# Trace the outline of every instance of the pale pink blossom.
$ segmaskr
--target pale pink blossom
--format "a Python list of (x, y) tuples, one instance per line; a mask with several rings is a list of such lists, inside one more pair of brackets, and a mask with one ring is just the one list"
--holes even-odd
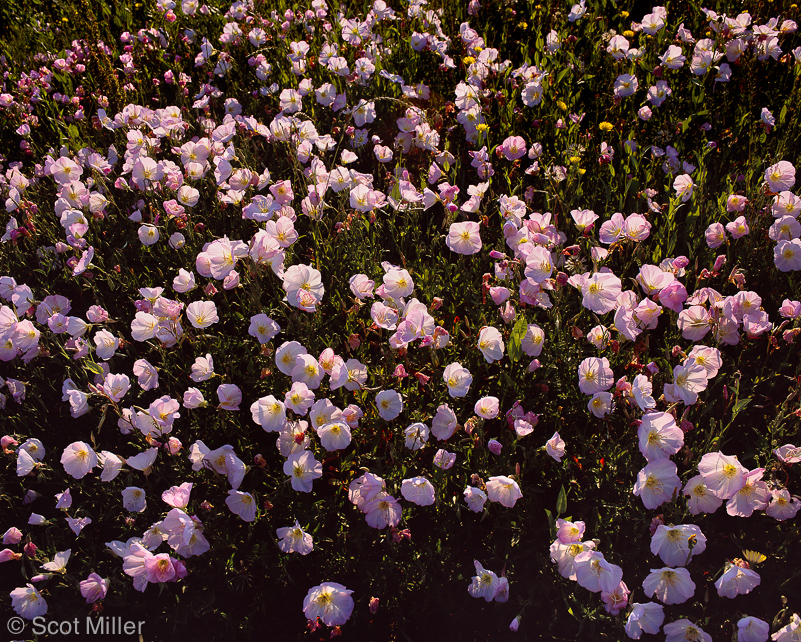
[(449, 396), (456, 398), (464, 397), (468, 392), (473, 379), (471, 374), (466, 368), (462, 367), (460, 363), (454, 362), (445, 367), (443, 374), (443, 378), (448, 387)]
[(712, 637), (690, 621), (683, 618), (664, 625), (664, 631), (666, 635), (666, 642), (683, 642), (687, 641), (700, 642), (712, 642)]
[(766, 169), (764, 177), (765, 181), (772, 192), (779, 192), (791, 190), (795, 183), (795, 169), (793, 165), (786, 161), (780, 161)]
[(351, 596), (353, 591), (346, 589), (343, 585), (333, 582), (325, 582), (320, 585), (310, 589), (303, 601), (303, 612), (307, 619), (314, 621), (318, 618), (327, 626), (335, 627), (345, 624), (350, 617), (354, 607), (354, 602)]
[(615, 309), (617, 298), (620, 294), (622, 289), (622, 283), (620, 279), (612, 273), (596, 272), (585, 281), (581, 287), (583, 296), (582, 303), (583, 306), (598, 314), (605, 314)]
[(681, 483), (677, 475), (677, 466), (668, 459), (658, 459), (647, 465), (639, 472), (632, 492), (641, 498), (645, 507), (649, 509), (653, 509), (671, 500), (681, 487)]
[[(232, 512), (240, 517), (244, 522), (254, 522), (257, 512), (257, 504), (252, 494), (232, 489), (228, 491), (228, 495), (225, 502), (228, 507)], [(294, 487), (294, 477), (293, 479), (293, 489)]]
[(682, 203), (688, 201), (692, 196), (695, 185), (693, 182), (691, 177), (687, 174), (683, 174), (676, 177), (674, 181), (673, 186), (676, 192), (676, 197), (681, 199)]
[(639, 444), (641, 452), (648, 462), (668, 458), (679, 451), (684, 444), (684, 434), (670, 414), (662, 412), (649, 412), (643, 416), (638, 430)]
[(575, 557), (573, 565), (577, 583), (584, 588), (592, 592), (598, 592), (605, 591), (610, 592), (617, 588), (622, 580), (622, 568), (606, 561), (602, 553), (594, 550), (590, 550), (581, 553)]
[(546, 442), (545, 448), (548, 455), (558, 462), (560, 462), (565, 453), (565, 448), (566, 444), (563, 439), (559, 436), (558, 432), (555, 432), (551, 439)]
[(80, 590), (81, 594), (86, 600), (87, 604), (96, 602), (105, 598), (107, 594), (109, 584), (109, 580), (102, 578), (95, 573), (91, 573), (86, 580), (80, 581)]
[(488, 603), (494, 600), (500, 588), (500, 579), (494, 572), (487, 570), (475, 559), (474, 563), (476, 574), (472, 579), (471, 583), (468, 589), (469, 594), (475, 598), (484, 598)]
[(402, 481), (401, 488), (401, 493), (406, 500), (414, 503), (420, 506), (426, 506), (434, 504), (436, 497), (435, 489), (429, 480), (424, 477), (414, 477)]
[[(659, 556), (666, 565), (671, 567), (684, 566), (689, 562), (691, 556), (702, 553), (706, 547), (706, 539), (699, 527), (693, 524), (670, 526), (659, 524), (652, 537), (650, 548), (652, 553)], [(690, 542), (694, 543), (691, 549)]]
[(188, 305), (186, 311), (187, 316), (192, 326), (198, 329), (204, 329), (219, 321), (216, 306), (213, 301), (195, 301)]
[(595, 393), (608, 390), (614, 383), (614, 376), (607, 358), (590, 357), (583, 360), (579, 366), (578, 370), (579, 382), (579, 388), (582, 393), (589, 395), (594, 395)]
[(483, 511), (484, 505), (487, 499), (486, 493), (480, 489), (468, 485), (463, 493), (466, 502), (469, 508), (474, 512), (478, 513)]
[(739, 462), (736, 456), (728, 456), (718, 451), (704, 454), (698, 465), (698, 470), (709, 492), (723, 500), (727, 500), (734, 496), (746, 483), (745, 475), (747, 471)]
[(18, 588), (12, 591), (10, 595), (12, 602), (12, 607), (16, 614), (24, 618), (32, 620), (47, 613), (48, 608), (45, 600), (38, 591), (32, 584), (28, 583), (25, 588)]
[(789, 492), (785, 489), (771, 490), (771, 501), (765, 510), (766, 514), (779, 521), (783, 521), (794, 518), (801, 508), (801, 499), (795, 496), (791, 496)]
[(472, 221), (460, 222), (462, 223), (455, 222), (451, 224), (446, 241), (447, 247), (457, 254), (468, 255), (472, 255), (480, 251), (482, 247), (482, 242), (479, 233), (479, 224)]
[(291, 477), (291, 484), (294, 490), (304, 492), (311, 492), (313, 480), (322, 476), (322, 465), (313, 456), (311, 452), (307, 451), (291, 454), (283, 465), (283, 472)]
[(757, 468), (744, 474), (745, 484), (726, 502), (727, 513), (732, 516), (746, 517), (750, 517), (755, 510), (763, 510), (767, 507), (771, 497), (771, 493), (766, 483), (762, 479), (764, 472), (764, 468)]
[(275, 531), (279, 539), (278, 545), (281, 550), (286, 553), (291, 553), (295, 552), (304, 556), (310, 553), (314, 549), (312, 536), (304, 531), (300, 526), (296, 519), (294, 526), (279, 528)]
[(389, 526), (393, 528), (397, 526), (402, 516), (402, 510), (398, 501), (386, 492), (381, 491), (373, 496), (371, 500), (366, 502), (363, 508), (368, 525), (379, 530)]
[(770, 636), (770, 624), (763, 620), (750, 616), (746, 616), (737, 621), (737, 642), (767, 642)]
[(687, 601), (694, 595), (696, 587), (690, 576), (689, 571), (683, 567), (675, 568), (666, 567), (656, 570), (652, 569), (648, 577), (644, 580), (642, 585), (646, 595), (655, 597), (665, 604), (669, 605), (682, 603)]
[(87, 444), (83, 442), (74, 442), (66, 447), (61, 458), (61, 462), (66, 472), (75, 479), (81, 479), (94, 468), (98, 465), (97, 457), (93, 449)]
[(383, 419), (390, 421), (398, 417), (403, 410), (404, 405), (400, 394), (394, 390), (385, 390), (379, 392), (376, 396), (376, 405), (379, 415)]
[(502, 476), (490, 477), (486, 484), (487, 496), (490, 501), (501, 503), (504, 506), (510, 508), (514, 506), (517, 500), (522, 497), (522, 493), (516, 481), (508, 477)]

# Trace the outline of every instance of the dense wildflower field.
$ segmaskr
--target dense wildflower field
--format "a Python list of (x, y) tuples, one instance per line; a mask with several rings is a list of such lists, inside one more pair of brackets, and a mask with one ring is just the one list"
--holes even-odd
[(173, 0), (125, 2), (23, 0), (0, 8), (0, 234), (0, 564), (0, 617), (10, 639), (171, 639), (382, 640), (801, 640), (801, 567), (798, 562), (801, 479), (801, 204), (796, 177), (801, 147), (801, 49), (795, 4), (749, 0), (732, 13), (729, 3), (499, 0), (439, 4), (417, 0), (276, 2)]

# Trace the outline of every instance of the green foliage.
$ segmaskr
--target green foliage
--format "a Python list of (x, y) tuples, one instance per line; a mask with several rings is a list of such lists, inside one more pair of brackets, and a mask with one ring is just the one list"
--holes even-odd
[[(0, 5), (0, 49), (13, 102), (0, 121), (4, 173), (14, 162), (31, 182), (13, 213), (23, 232), (0, 246), (0, 272), (31, 288), (36, 304), (52, 293), (68, 297), (75, 317), (100, 304), (110, 316), (102, 326), (123, 342), (110, 362), (99, 358), (89, 329), (90, 356), (78, 359), (68, 337), (38, 322), (40, 355), (28, 364), (20, 358), (0, 363), (0, 376), (25, 383), (26, 397), (18, 404), (5, 389), (4, 432), (18, 439), (40, 438), (48, 454), (29, 476), (18, 476), (13, 446), (0, 463), (2, 530), (16, 525), (39, 548), (35, 558), (6, 563), (5, 594), (30, 580), (57, 551), (74, 551), (66, 573), (41, 584), (51, 619), (94, 616), (76, 587), (91, 571), (112, 579), (102, 614), (146, 621), (146, 639), (253, 637), (267, 630), (277, 639), (325, 639), (331, 631), (306, 632), (301, 605), (310, 586), (333, 580), (353, 590), (356, 607), (344, 633), (363, 640), (490, 639), (521, 614), (521, 639), (623, 639), (622, 619), (607, 615), (599, 598), (559, 575), (548, 553), (560, 519), (583, 522), (607, 560), (622, 567), (633, 601), (647, 601), (640, 583), (655, 563), (648, 529), (657, 524), (698, 523), (707, 538), (707, 550), (688, 563), (698, 590), (687, 604), (665, 607), (670, 620), (688, 616), (717, 640), (730, 636), (743, 612), (783, 625), (801, 604), (793, 558), (799, 525), (765, 516), (692, 515), (681, 493), (653, 510), (631, 491), (643, 465), (636, 426), (642, 414), (624, 384), (647, 373), (660, 410), (670, 411), (685, 432), (683, 448), (672, 457), (682, 484), (695, 475), (703, 453), (736, 454), (747, 469), (762, 468), (769, 487), (799, 493), (798, 467), (779, 462), (772, 451), (798, 438), (800, 375), (796, 318), (779, 327), (782, 300), (799, 298), (799, 275), (775, 269), (765, 168), (780, 160), (796, 161), (801, 144), (796, 34), (781, 36), (782, 58), (762, 62), (749, 53), (733, 64), (731, 81), (657, 66), (680, 24), (722, 46), (696, 2), (671, 3), (667, 28), (628, 36), (640, 59), (616, 61), (605, 48), (650, 9), (639, 4), (596, 0), (578, 22), (566, 20), (571, 6), (528, 1), (487, 3), (474, 18), (465, 4), (430, 2), (450, 43), (453, 69), (431, 48), (412, 50), (411, 33), (434, 32), (434, 14), (413, 16), (398, 5), (399, 20), (376, 23), (381, 49), (369, 84), (328, 72), (318, 58), (326, 43), (335, 42), (351, 67), (368, 46), (345, 44), (339, 29), (295, 19), (282, 32), (282, 14), (295, 4), (255, 2), (253, 22), (238, 21), (244, 32), (264, 18), (265, 44), (219, 42), (229, 7), (213, 1), (207, 13), (169, 18), (154, 2), (23, 2)], [(313, 313), (291, 305), (275, 269), (247, 258), (237, 260), (239, 282), (226, 290), (219, 279), (197, 277), (205, 292), (175, 292), (172, 283), (180, 268), (197, 271), (196, 259), (208, 243), (225, 237), (248, 244), (264, 224), (242, 216), (242, 205), (265, 191), (248, 184), (242, 202), (225, 202), (213, 169), (191, 184), (202, 196), (184, 215), (172, 215), (164, 203), (177, 192), (165, 183), (156, 190), (117, 186), (131, 129), (154, 135), (147, 123), (104, 128), (98, 109), (113, 117), (127, 105), (175, 108), (184, 128), (151, 142), (150, 155), (181, 165), (180, 145), (224, 122), (228, 97), (267, 127), (280, 110), (280, 89), (298, 88), (304, 74), (315, 88), (330, 81), (351, 107), (374, 100), (377, 118), (364, 127), (392, 148), (400, 119), (413, 109), (438, 137), (437, 152), (397, 143), (391, 163), (380, 164), (369, 147), (355, 148), (348, 132), (357, 122), (349, 109), (333, 110), (307, 95), (297, 118), (332, 136), (334, 148), (320, 154), (329, 171), (341, 163), (345, 149), (358, 152), (349, 167), (401, 206), (362, 212), (350, 205), (349, 190), (328, 191), (320, 209), (304, 216), (299, 205), (312, 181), (294, 140), (266, 137), (240, 122), (231, 140), (231, 164), (293, 185), (298, 241), (285, 248), (284, 266), (303, 264), (319, 269), (326, 294)], [(695, 343), (681, 333), (677, 313), (665, 307), (656, 326), (627, 341), (612, 317), (590, 311), (567, 278), (609, 267), (640, 298), (639, 269), (684, 255), (686, 268), (667, 265), (690, 293), (708, 286), (725, 298), (754, 289), (775, 327), (730, 346), (714, 331), (698, 342), (719, 348), (724, 364), (693, 406), (669, 401), (662, 393)], [(248, 413), (250, 404), (271, 394), (282, 401), (292, 379), (277, 368), (276, 348), (294, 339), (316, 358), (325, 350), (366, 365), (369, 379), (356, 391), (323, 383), (317, 394), (342, 409), (353, 403), (363, 411), (348, 449), (328, 452), (311, 432), (310, 448), (323, 469), (310, 494), (293, 491), (275, 441)], [(169, 512), (160, 494), (186, 480), (195, 484), (187, 512), (200, 520), (212, 550), (186, 560), (187, 578), (138, 593), (104, 543), (138, 536)], [(171, 433), (183, 446), (174, 456), (162, 448), (151, 472), (131, 468), (104, 484), (96, 472), (78, 480), (66, 475), (58, 457), (75, 440), (128, 458), (167, 438), (119, 429), (127, 408), (144, 413), (160, 394), (179, 400), (190, 386), (199, 388), (209, 406), (182, 410)], [(371, 316), (372, 299), (358, 300), (348, 283), (358, 273), (381, 285), (383, 261), (405, 269), (448, 346), (389, 346), (394, 329), (381, 329)], [(40, 169), (47, 155), (109, 154), (112, 145), (120, 158), (110, 174), (86, 167), (81, 180), (108, 200), (82, 233), (95, 252), (88, 271), (74, 276), (72, 266), (83, 250), (65, 246), (65, 231), (53, 209), (62, 189)], [(499, 201), (515, 195), (563, 236), (551, 245), (555, 270), (538, 305), (522, 302), (517, 288), (528, 266), (514, 254)], [(220, 321), (207, 329), (186, 326), (175, 344), (130, 339), (141, 288), (157, 288), (182, 305), (213, 299)], [(395, 498), (404, 479), (425, 475), (436, 489), (436, 504), (424, 507), (402, 500), (403, 519), (396, 529), (373, 529), (348, 497), (349, 486), (367, 470), (382, 477)], [(469, 75), (473, 53), (458, 34), (467, 21), (507, 65), (487, 74), (479, 103), (486, 126), (470, 141), (458, 116), (455, 87)], [(191, 463), (186, 453), (199, 439), (212, 450), (228, 443), (249, 468), (242, 486), (259, 504), (255, 522), (242, 521), (224, 505), (231, 487), (227, 477)], [(485, 145), (495, 172), (476, 212), (403, 203), (402, 189), (436, 191), (442, 180), (460, 189), (457, 207), (480, 182), (471, 155)], [(576, 383), (579, 363), (594, 355), (607, 358), (616, 380), (613, 414), (596, 418)], [(759, 590), (731, 601), (718, 596), (713, 584), (724, 565), (750, 548), (766, 553)], [(452, 407), (460, 427), (449, 440), (410, 451), (402, 430), (414, 421), (429, 425), (441, 404)], [(708, 224), (735, 220), (725, 205), (730, 194), (744, 195), (750, 233), (713, 251), (703, 239)], [(492, 476), (512, 477), (524, 494), (512, 509), (491, 501), (477, 514), (464, 503), (465, 487), (484, 488)], [(651, 226), (648, 238), (599, 244), (597, 228), (615, 212), (644, 214)], [(475, 559), (510, 580), (510, 599), (503, 605), (468, 596)], [(482, 250), (474, 256), (456, 255), (445, 242), (452, 222), (479, 220)], [(313, 537), (315, 550), (303, 557), (278, 550), (276, 530), (297, 521)], [(74, 501), (69, 514), (94, 520), (77, 538), (50, 502), (69, 485)], [(524, 63), (543, 70), (543, 102), (534, 108), (522, 104)], [(477, 347), (482, 327), (498, 327), (505, 343), (505, 358), (489, 364)], [(107, 367), (131, 377), (132, 388), (120, 403), (97, 390)], [(456, 361), (473, 374), (469, 395), (451, 397), (442, 370)], [(503, 159), (502, 141), (513, 135), (543, 146), (538, 159)], [(637, 117), (648, 88), (665, 78), (673, 93), (646, 121)], [(374, 395), (390, 388), (402, 395), (405, 411), (393, 422), (380, 418)], [(90, 412), (73, 419), (61, 387), (67, 377), (90, 397)], [(283, 330), (264, 346), (248, 333), (250, 318), (264, 312)], [(235, 383), (244, 395), (239, 413), (214, 407), (219, 383)], [(130, 373), (140, 358), (159, 369), (159, 389), (145, 392)], [(123, 510), (120, 492), (131, 485), (144, 488), (149, 503), (140, 514)], [(287, 44), (305, 39), (311, 50), (303, 76), (293, 73)], [(683, 163), (693, 164), (694, 196), (683, 202), (674, 192)], [(200, 383), (188, 377), (195, 358), (214, 356), (215, 377)], [(508, 287), (515, 317), (503, 322), (489, 287)], [(616, 98), (614, 81), (622, 73), (638, 76), (636, 97)], [(543, 349), (532, 363), (525, 336), (533, 323), (545, 329)], [(499, 416), (479, 419), (473, 406), (484, 395), (499, 399)], [(573, 224), (573, 210), (598, 212), (598, 227), (582, 231)], [(132, 216), (159, 229), (160, 241), (145, 247)], [(522, 438), (511, 428), (518, 402), (534, 432)], [(544, 445), (558, 431), (567, 444), (564, 458), (549, 457)], [(357, 1), (337, 5), (349, 17), (364, 16), (373, 3)], [(433, 459), (439, 447), (457, 454), (453, 467), (443, 471)], [(769, 6), (751, 2), (754, 25), (774, 16)], [(586, 339), (597, 325), (612, 339), (598, 349)], [(211, 60), (195, 62), (203, 36), (215, 47)], [(265, 82), (253, 72), (259, 54), (272, 66)], [(26, 526), (31, 511), (46, 515), (46, 526)], [(759, 122), (763, 106), (777, 116), (774, 128)], [(545, 40), (553, 28), (561, 48), (548, 54)], [(675, 150), (677, 168), (653, 148)], [(30, 507), (21, 501), (30, 490), (40, 497)], [(403, 75), (405, 88), (379, 72)], [(426, 180), (435, 161), (443, 178)], [(185, 238), (180, 248), (167, 242), (177, 232)], [(373, 596), (381, 599), (376, 614), (367, 608)], [(501, 443), (500, 455), (489, 450), (490, 438)], [(4, 597), (0, 614), (13, 615)], [(726, 266), (713, 271), (717, 254)]]

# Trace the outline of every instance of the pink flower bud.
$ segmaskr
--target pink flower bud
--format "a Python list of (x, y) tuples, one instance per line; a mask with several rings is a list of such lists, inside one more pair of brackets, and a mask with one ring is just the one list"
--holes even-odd
[(0, 552), (0, 563), (8, 561), (12, 561), (20, 559), (23, 555), (16, 553), (10, 549), (5, 549)]
[(673, 267), (678, 270), (685, 268), (689, 264), (689, 260), (686, 256), (682, 256), (676, 257), (673, 261)]
[(525, 421), (529, 423), (533, 428), (538, 424), (539, 420), (539, 416), (533, 412), (529, 411), (529, 412), (525, 413), (524, 417), (523, 417)]
[(182, 443), (178, 439), (174, 437), (170, 437), (165, 445), (165, 447), (170, 455), (177, 455), (180, 451), (182, 447)]
[(15, 527), (11, 527), (4, 533), (2, 542), (4, 546), (10, 544), (15, 545), (20, 542), (22, 537), (22, 533), (19, 529)]
[(430, 381), (430, 376), (428, 376), (420, 372), (416, 372), (414, 375), (417, 379), (420, 384), (424, 386)]
[(496, 455), (500, 455), (502, 448), (502, 444), (495, 439), (491, 439), (488, 443), (488, 447), (491, 452)]
[(650, 534), (653, 536), (659, 526), (664, 524), (664, 515), (660, 514), (653, 518), (652, 517), (651, 523), (649, 527)]
[(38, 549), (38, 548), (33, 542), (29, 542), (24, 546), (23, 550), (26, 556), (30, 558), (34, 558)]
[(372, 614), (374, 614), (377, 612), (379, 605), (379, 598), (377, 597), (371, 597), (369, 603), (369, 609)]
[(18, 441), (13, 437), (9, 435), (4, 435), (0, 440), (0, 446), (2, 446), (2, 449), (5, 454), (12, 454), (13, 451), (10, 450), (10, 446), (18, 445)]

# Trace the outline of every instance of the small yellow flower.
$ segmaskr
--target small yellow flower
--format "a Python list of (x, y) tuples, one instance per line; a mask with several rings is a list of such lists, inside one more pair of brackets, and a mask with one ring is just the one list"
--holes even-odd
[(489, 129), (489, 125), (485, 123), (481, 123), (476, 126), (477, 131), (481, 132), (485, 132)]
[(626, 30), (623, 32), (623, 36), (627, 38), (633, 38), (635, 35), (633, 31), (631, 30)]
[(63, 17), (62, 20), (62, 22), (66, 24), (67, 22), (68, 24), (69, 20), (67, 17)]
[(599, 124), (599, 129), (604, 132), (609, 132), (613, 130), (614, 128), (613, 124), (607, 121), (604, 121)]
[(462, 62), (466, 65), (470, 65), (474, 63), (475, 63), (475, 58), (471, 56), (467, 56), (462, 59)]
[(528, 28), (528, 24), (525, 22), (520, 22), (518, 26), (521, 30), (525, 30)]
[(567, 106), (566, 103), (561, 100), (560, 100), (556, 103), (559, 108), (564, 111), (567, 110)]
[(571, 158), (570, 156), (569, 162), (574, 165), (578, 165), (580, 163), (581, 159), (579, 156), (572, 156)]
[(479, 46), (475, 47), (475, 49), (476, 53), (481, 53), (479, 52), (483, 51), (483, 47)]
[(583, 175), (586, 173), (586, 169), (582, 168), (579, 168), (577, 171), (579, 175)]
[(743, 557), (751, 564), (755, 566), (765, 561), (767, 558), (765, 555), (759, 552), (748, 550), (743, 550)]
[(628, 18), (630, 14), (628, 13), (630, 12), (623, 10), (620, 15), (624, 19)]
[(535, 6), (535, 10), (538, 11), (542, 10), (543, 8), (544, 7), (540, 4), (538, 4)]

